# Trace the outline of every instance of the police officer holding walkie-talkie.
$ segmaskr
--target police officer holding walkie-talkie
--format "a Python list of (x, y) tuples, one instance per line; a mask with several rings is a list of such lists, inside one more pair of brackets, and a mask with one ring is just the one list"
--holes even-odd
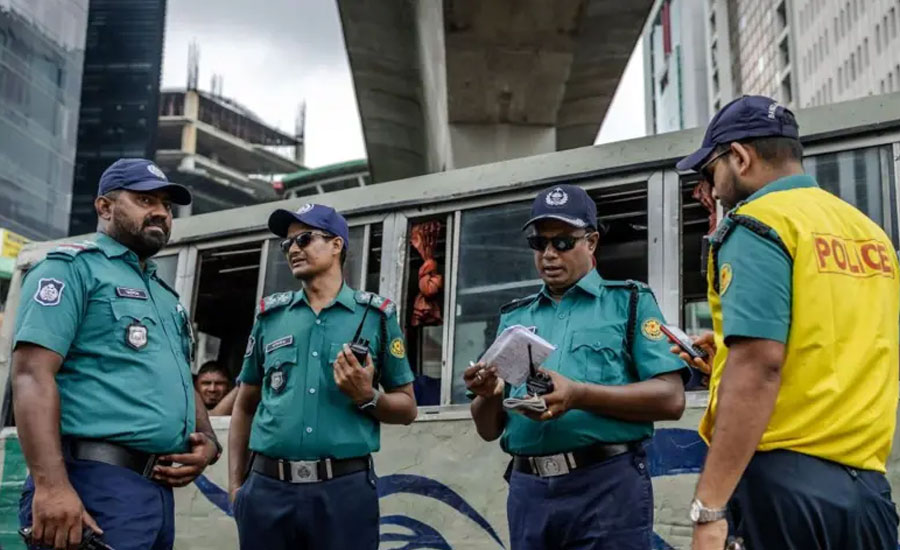
[[(513, 324), (534, 328), (536, 334), (557, 347), (538, 370), (532, 362), (526, 383), (513, 388), (498, 380), (494, 366), (478, 363), (465, 370), (464, 379), (473, 401), (471, 408), (479, 435), (489, 441), (500, 438), (502, 448), (512, 456), (509, 479), (508, 518), (512, 550), (650, 550), (653, 519), (652, 487), (642, 443), (653, 434), (653, 421), (680, 418), (684, 406), (683, 365), (667, 356), (669, 347), (661, 329), (664, 320), (648, 286), (639, 283), (604, 280), (594, 268), (594, 255), (599, 239), (596, 205), (584, 190), (574, 185), (557, 185), (540, 193), (533, 204), (531, 218), (524, 227), (543, 286), (540, 292), (502, 307), (498, 334)], [(546, 412), (514, 412), (503, 409), (504, 397), (526, 398), (526, 394), (540, 396), (548, 406)]]
[(282, 292), (264, 298), (258, 306), (256, 322), (249, 338), (232, 418), (229, 442), (230, 491), (242, 550), (376, 550), (379, 538), (379, 512), (371, 454), (379, 449), (379, 423), (408, 424), (416, 418), (416, 405), (412, 387), (413, 376), (406, 357), (405, 346), (394, 304), (381, 296), (351, 289), (343, 280), (342, 268), (349, 242), (348, 222), (331, 207), (308, 204), (296, 211), (276, 210), (268, 220), (270, 231), (286, 240), (280, 244), (294, 276), (304, 282), (302, 291)]

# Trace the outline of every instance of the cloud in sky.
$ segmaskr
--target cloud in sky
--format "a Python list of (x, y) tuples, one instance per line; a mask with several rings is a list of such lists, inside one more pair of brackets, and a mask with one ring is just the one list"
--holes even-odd
[(358, 110), (340, 25), (336, 2), (297, 2), (293, 0), (169, 0), (168, 6), (162, 80), (164, 88), (184, 88), (187, 81), (188, 48), (194, 40), (200, 45), (199, 88), (209, 90), (213, 73), (223, 76), (223, 94), (247, 107), (268, 124), (293, 134), (299, 104), (306, 100), (306, 164), (313, 167), (366, 156)]

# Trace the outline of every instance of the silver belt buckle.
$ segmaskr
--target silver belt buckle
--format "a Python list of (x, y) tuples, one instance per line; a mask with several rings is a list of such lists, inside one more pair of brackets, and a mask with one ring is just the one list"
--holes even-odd
[(320, 481), (317, 465), (317, 461), (292, 461), (288, 463), (290, 468), (291, 476), (290, 483), (311, 483)]
[(550, 456), (536, 457), (531, 458), (533, 467), (537, 471), (539, 476), (544, 477), (553, 477), (567, 474), (571, 471), (564, 454), (559, 454)]

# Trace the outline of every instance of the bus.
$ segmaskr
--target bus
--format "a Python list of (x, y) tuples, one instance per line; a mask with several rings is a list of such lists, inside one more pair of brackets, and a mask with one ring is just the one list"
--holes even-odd
[[(597, 250), (597, 269), (607, 279), (637, 279), (650, 283), (666, 318), (693, 334), (711, 328), (706, 295), (706, 238), (723, 214), (696, 175), (676, 172), (674, 162), (694, 150), (702, 138), (702, 128), (684, 131), (501, 162), (335, 192), (177, 219), (169, 245), (155, 258), (160, 276), (176, 289), (198, 336), (195, 370), (206, 359), (216, 359), (237, 375), (258, 301), (270, 293), (298, 288), (279, 249), (278, 239), (266, 230), (267, 217), (276, 208), (296, 209), (310, 200), (337, 208), (350, 223), (350, 247), (344, 276), (352, 287), (378, 293), (395, 301), (406, 337), (419, 407), (418, 419), (410, 426), (384, 426), (381, 451), (375, 455), (381, 511), (381, 549), (491, 550), (508, 547), (504, 471), (509, 460), (496, 443), (483, 442), (475, 433), (461, 377), (462, 370), (488, 347), (495, 334), (500, 306), (540, 287), (521, 229), (537, 191), (556, 183), (575, 183), (588, 191), (607, 230)], [(900, 93), (801, 110), (797, 113), (805, 148), (804, 166), (824, 188), (842, 197), (880, 224), (898, 247), (897, 173), (900, 168)], [(660, 422), (648, 446), (655, 496), (655, 549), (688, 548), (692, 526), (686, 513), (706, 449), (696, 430), (709, 396), (698, 379), (688, 390), (687, 408), (680, 421)], [(175, 491), (177, 548), (217, 550), (236, 547), (236, 529), (227, 500), (227, 456), (189, 487)], [(0, 379), (3, 385), (3, 431), (0, 437), (0, 546), (22, 548), (15, 533), (18, 497), (26, 472), (15, 430), (8, 379), (13, 321), (0, 326)], [(9, 287), (7, 320), (15, 317), (23, 274), (57, 243), (30, 243), (20, 253)], [(434, 261), (443, 284), (426, 288), (419, 279), (424, 262)], [(212, 421), (221, 441), (227, 441), (230, 417), (215, 417)], [(429, 316), (413, 315), (423, 292), (430, 305)], [(893, 468), (888, 472), (896, 490), (900, 478)], [(428, 231), (429, 239), (410, 238)]]

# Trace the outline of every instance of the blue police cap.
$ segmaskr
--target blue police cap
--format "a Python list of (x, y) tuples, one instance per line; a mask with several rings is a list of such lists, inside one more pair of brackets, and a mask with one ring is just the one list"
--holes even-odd
[(271, 232), (281, 237), (287, 237), (288, 230), (291, 224), (298, 222), (343, 238), (345, 248), (349, 246), (349, 229), (346, 219), (333, 208), (318, 204), (306, 204), (294, 212), (283, 209), (276, 210), (269, 216), (268, 225)]
[(677, 163), (676, 167), (680, 170), (697, 170), (706, 160), (717, 146), (753, 138), (778, 137), (799, 138), (799, 128), (793, 113), (772, 99), (764, 96), (743, 96), (725, 105), (712, 119), (705, 133), (701, 148)]
[(112, 191), (121, 189), (140, 192), (146, 192), (158, 190), (167, 190), (173, 203), (181, 205), (189, 205), (192, 200), (190, 191), (184, 186), (169, 182), (162, 170), (149, 160), (136, 158), (124, 158), (118, 160), (106, 169), (101, 176), (99, 184), (98, 196), (104, 195)]
[(539, 193), (532, 204), (531, 215), (527, 223), (523, 226), (523, 230), (539, 220), (546, 219), (554, 219), (559, 220), (578, 228), (598, 228), (596, 210), (596, 204), (584, 190), (578, 186), (564, 184), (554, 186)]

